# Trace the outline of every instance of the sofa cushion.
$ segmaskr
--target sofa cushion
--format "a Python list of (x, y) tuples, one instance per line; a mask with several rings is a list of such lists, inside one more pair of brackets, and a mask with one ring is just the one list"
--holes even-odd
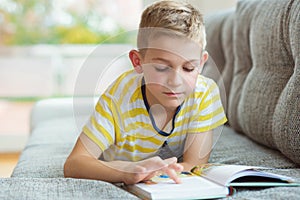
[(75, 121), (73, 117), (68, 118), (50, 119), (46, 121), (43, 121), (36, 125), (32, 132), (24, 150), (23, 150), (18, 162), (12, 174), (12, 177), (23, 177), (46, 178), (51, 178), (64, 177), (63, 168), (64, 163), (67, 157), (70, 153), (75, 143), (80, 132), (77, 128)]
[[(268, 148), (268, 147), (259, 144), (251, 140), (246, 136), (238, 133), (228, 126), (223, 126), (219, 132), (215, 131), (214, 140), (215, 144), (212, 151), (209, 162), (214, 163), (235, 164), (246, 165), (259, 166), (263, 166), (268, 168), (281, 169), (286, 169), (297, 168), (300, 174), (299, 166), (293, 162), (283, 155), (280, 151)], [(297, 176), (300, 179), (299, 173)]]
[(34, 107), (32, 109), (30, 123), (30, 127), (32, 131), (35, 127), (37, 125), (44, 121), (73, 116), (75, 116), (76, 123), (81, 126), (85, 119), (81, 120), (81, 116), (86, 116), (93, 112), (94, 106), (97, 100), (92, 97), (78, 97), (72, 96), (74, 97), (62, 98), (58, 98), (44, 99), (39, 101), (35, 103)]
[[(299, 152), (300, 135), (299, 116), (299, 59), (300, 55), (299, 50), (299, 1), (285, 0), (262, 1), (258, 0), (245, 0), (239, 2), (235, 14), (234, 29), (233, 33), (234, 41), (234, 70), (229, 99), (228, 112), (229, 124), (236, 130), (244, 133), (254, 140), (269, 147), (278, 149), (295, 162), (300, 163)], [(272, 10), (272, 12), (266, 12), (266, 10)]]
[[(271, 4), (267, 1), (253, 2), (258, 5), (254, 12), (250, 26), (249, 38), (250, 42), (249, 51), (251, 50), (252, 67), (247, 75), (244, 83), (240, 101), (238, 108), (238, 114), (243, 132), (255, 140), (270, 147), (276, 148), (272, 134), (273, 116), (279, 97), (292, 74), (294, 67), (294, 61), (290, 50), (288, 29), (289, 31), (289, 1), (275, 0)], [(272, 9), (272, 12), (266, 12), (267, 9)]]
[(203, 71), (203, 75), (211, 78), (216, 81), (220, 89), (221, 99), (226, 112), (227, 113), (228, 96), (229, 96), (231, 85), (233, 70), (233, 61), (234, 63), (233, 54), (233, 39), (232, 37), (234, 9), (230, 9), (223, 11), (206, 16), (205, 18), (207, 46), (206, 50), (207, 50), (209, 54), (209, 58), (205, 66)]
[(52, 178), (10, 178), (8, 179), (0, 179), (0, 199), (7, 199), (11, 200), (18, 199), (43, 199), (56, 200), (93, 199), (97, 200), (102, 199), (139, 199), (131, 194), (109, 183), (101, 181), (92, 180), (57, 178), (56, 179)]
[(242, 1), (238, 3), (234, 17), (233, 36), (233, 43), (234, 63), (234, 67), (233, 78), (231, 86), (231, 89), (228, 100), (228, 120), (230, 125), (237, 131), (242, 132), (242, 129), (240, 125), (240, 117), (238, 116), (240, 99), (244, 87), (244, 83), (248, 74), (252, 67), (252, 63), (250, 47), (249, 40), (250, 25), (254, 14), (253, 10), (254, 11), (257, 6), (257, 1), (254, 2), (250, 1)]
[(277, 104), (274, 115), (273, 120), (273, 138), (278, 149), (284, 154), (295, 162), (300, 164), (300, 38), (299, 34), (300, 32), (300, 5), (299, 1), (294, 1), (292, 4), (289, 17), (289, 30), (287, 30), (290, 37), (289, 43), (291, 47), (291, 51), (294, 63), (293, 72), (285, 87), (282, 92)]
[[(40, 121), (35, 125), (26, 147), (23, 151), (15, 169), (10, 179), (0, 179), (0, 199), (3, 197), (11, 199), (78, 199), (92, 199), (96, 198), (101, 199), (126, 199), (135, 198), (126, 192), (121, 190), (113, 185), (102, 181), (64, 178), (63, 171), (63, 166), (66, 159), (73, 147), (80, 131), (79, 130), (73, 116), (53, 119), (51, 118)], [(239, 164), (270, 167), (270, 171), (285, 175), (292, 176), (300, 181), (300, 171), (296, 164), (289, 160), (278, 151), (260, 145), (250, 140), (245, 136), (237, 133), (230, 127), (225, 126), (216, 129), (215, 135), (215, 144), (209, 161), (214, 163), (235, 164)], [(253, 195), (260, 199), (269, 199), (270, 195), (275, 195), (274, 193), (284, 194), (288, 193), (300, 199), (300, 187), (296, 188), (290, 188), (282, 187), (275, 190), (269, 189), (238, 190), (237, 194), (232, 197), (235, 199), (240, 199), (251, 198)], [(53, 110), (53, 105), (49, 107)]]

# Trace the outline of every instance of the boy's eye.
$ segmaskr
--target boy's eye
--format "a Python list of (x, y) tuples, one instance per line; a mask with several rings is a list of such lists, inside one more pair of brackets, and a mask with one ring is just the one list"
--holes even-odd
[(195, 70), (195, 67), (184, 67), (184, 69), (183, 67), (184, 71), (189, 72), (191, 72)]
[(184, 71), (189, 72), (193, 72), (197, 67), (197, 65), (191, 64), (184, 66), (183, 69)]
[(157, 72), (164, 72), (170, 69), (170, 67), (168, 66), (161, 65), (158, 65), (154, 66), (154, 67)]

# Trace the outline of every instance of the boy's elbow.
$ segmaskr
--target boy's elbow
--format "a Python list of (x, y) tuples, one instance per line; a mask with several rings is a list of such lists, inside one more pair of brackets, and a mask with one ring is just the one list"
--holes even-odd
[(71, 168), (71, 160), (68, 158), (67, 158), (64, 164), (63, 170), (64, 172), (64, 177), (67, 178), (71, 178), (72, 177)]

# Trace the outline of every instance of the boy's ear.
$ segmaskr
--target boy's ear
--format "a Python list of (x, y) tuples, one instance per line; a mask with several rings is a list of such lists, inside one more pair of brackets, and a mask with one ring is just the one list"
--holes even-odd
[(201, 66), (205, 66), (204, 65), (208, 59), (209, 57), (209, 56), (208, 52), (204, 50), (201, 57)]
[(141, 66), (141, 57), (140, 53), (136, 50), (131, 50), (129, 53), (129, 57), (134, 68), (137, 73), (142, 73), (143, 71), (142, 67)]

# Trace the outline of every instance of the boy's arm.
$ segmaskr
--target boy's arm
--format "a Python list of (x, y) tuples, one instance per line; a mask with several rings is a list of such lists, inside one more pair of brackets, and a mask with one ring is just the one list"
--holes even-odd
[(184, 168), (185, 171), (189, 171), (196, 165), (204, 164), (207, 163), (210, 156), (210, 153), (212, 149), (212, 145), (213, 135), (212, 136), (213, 130), (205, 132), (194, 134), (188, 134), (186, 139), (185, 148), (183, 156), (183, 161), (184, 162), (180, 163)]
[(64, 173), (65, 177), (82, 178), (91, 179), (95, 179), (109, 182), (114, 183), (123, 182), (127, 184), (133, 184), (144, 180), (148, 180), (152, 177), (158, 172), (163, 172), (167, 174), (177, 183), (181, 182), (180, 181), (176, 173), (178, 171), (182, 171), (182, 166), (176, 163), (178, 159), (174, 158), (171, 158), (164, 160), (158, 157), (151, 158), (141, 161), (137, 162), (119, 161), (113, 161), (109, 162), (101, 161), (96, 158), (89, 153), (84, 146), (80, 139), (78, 139), (76, 144), (70, 155), (67, 159), (64, 166)]

